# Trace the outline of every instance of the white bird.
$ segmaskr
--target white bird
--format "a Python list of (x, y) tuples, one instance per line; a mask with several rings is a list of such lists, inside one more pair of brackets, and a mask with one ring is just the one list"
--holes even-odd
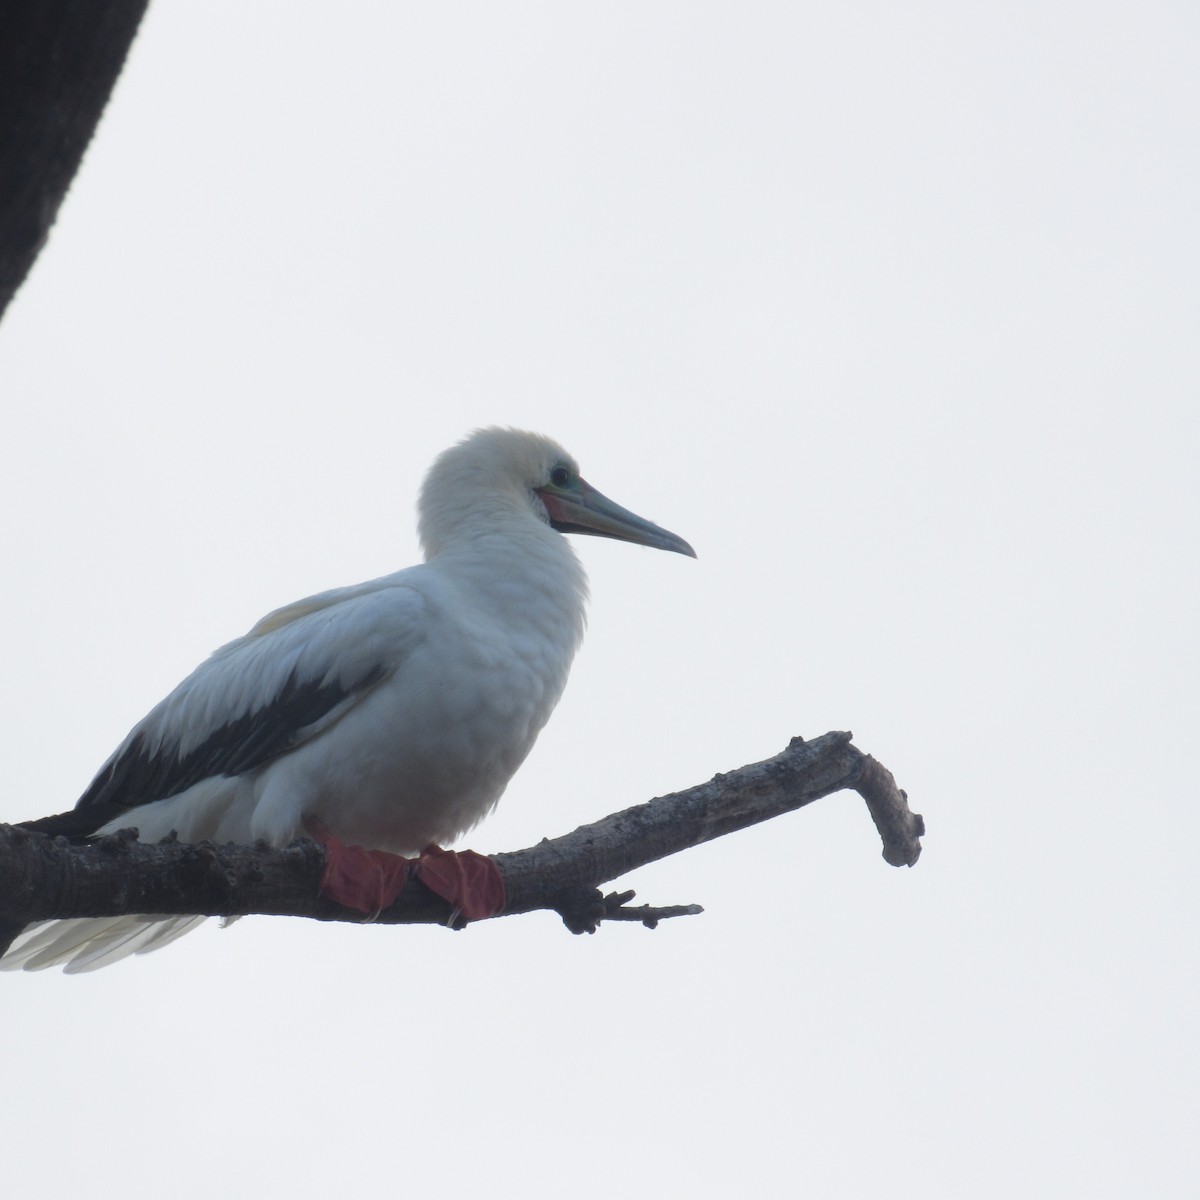
[[(441, 455), (427, 474), (418, 507), (424, 563), (369, 582), (318, 594), (275, 611), (216, 652), (137, 724), (99, 772), (73, 810), (26, 826), (79, 839), (136, 826), (142, 840), (155, 841), (174, 833), (183, 841), (287, 844), (308, 832), (317, 835), (349, 881), (328, 867), (322, 888), (327, 896), (363, 908), (389, 902), (406, 878), (363, 901), (360, 846), (403, 856), (453, 842), (493, 808), (557, 703), (584, 630), (587, 587), (584, 570), (562, 533), (601, 535), (694, 556), (686, 541), (616, 505), (582, 480), (575, 460), (546, 436), (491, 427), (476, 432)], [(38, 969), (63, 963), (68, 973), (89, 970), (172, 941), (205, 918), (148, 916), (51, 921), (27, 928), (0, 961), (0, 969)]]

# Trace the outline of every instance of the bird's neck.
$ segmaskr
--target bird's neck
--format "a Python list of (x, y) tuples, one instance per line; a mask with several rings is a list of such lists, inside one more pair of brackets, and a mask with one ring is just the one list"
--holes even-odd
[(559, 645), (564, 653), (572, 656), (583, 635), (588, 588), (584, 570), (565, 537), (547, 528), (481, 532), (430, 558), (429, 563), (460, 589), (473, 593), (491, 616), (513, 630), (533, 632)]

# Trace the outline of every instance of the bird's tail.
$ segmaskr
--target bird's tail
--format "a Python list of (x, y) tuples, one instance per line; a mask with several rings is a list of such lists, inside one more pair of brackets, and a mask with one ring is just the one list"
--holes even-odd
[(207, 918), (203, 916), (138, 915), (101, 918), (80, 918), (39, 922), (24, 928), (9, 922), (0, 922), (0, 971), (37, 970), (62, 965), (65, 973), (72, 974), (96, 970), (131, 955), (157, 950), (196, 928)]
[(24, 922), (0, 921), (0, 960), (17, 938), (26, 927)]

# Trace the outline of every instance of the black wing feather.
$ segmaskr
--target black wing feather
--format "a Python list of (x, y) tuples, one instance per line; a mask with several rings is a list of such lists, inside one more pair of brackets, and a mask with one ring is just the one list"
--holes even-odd
[(304, 732), (353, 694), (363, 692), (378, 683), (386, 672), (379, 664), (348, 685), (333, 682), (299, 681), (294, 670), (271, 702), (252, 712), (245, 713), (218, 729), (185, 755), (179, 755), (177, 747), (162, 745), (154, 752), (147, 751), (144, 734), (140, 733), (99, 773), (72, 811), (23, 823), (26, 829), (81, 839), (130, 809), (179, 794), (203, 780), (216, 776), (234, 777), (253, 770), (290, 751), (304, 740)]

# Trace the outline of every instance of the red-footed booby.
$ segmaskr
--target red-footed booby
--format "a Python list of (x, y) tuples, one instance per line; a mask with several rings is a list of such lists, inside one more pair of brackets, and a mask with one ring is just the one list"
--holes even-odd
[[(593, 534), (695, 556), (688, 542), (610, 501), (581, 478), (576, 461), (548, 437), (505, 428), (478, 430), (439, 457), (426, 476), (418, 507), (424, 563), (366, 583), (321, 593), (274, 611), (244, 636), (219, 649), (133, 728), (70, 812), (26, 823), (27, 827), (82, 840), (134, 826), (146, 842), (175, 834), (184, 841), (285, 844), (308, 834), (325, 846), (324, 895), (363, 912), (377, 911), (391, 902), (414, 873), (469, 918), (492, 915), (503, 907), (503, 885), (493, 863), (477, 855), (440, 852), (491, 811), (558, 702), (584, 631), (587, 587), (584, 571), (563, 533)], [(206, 918), (146, 916), (50, 921), (25, 929), (0, 961), (0, 968), (33, 970), (60, 964), (74, 974), (167, 944)]]

